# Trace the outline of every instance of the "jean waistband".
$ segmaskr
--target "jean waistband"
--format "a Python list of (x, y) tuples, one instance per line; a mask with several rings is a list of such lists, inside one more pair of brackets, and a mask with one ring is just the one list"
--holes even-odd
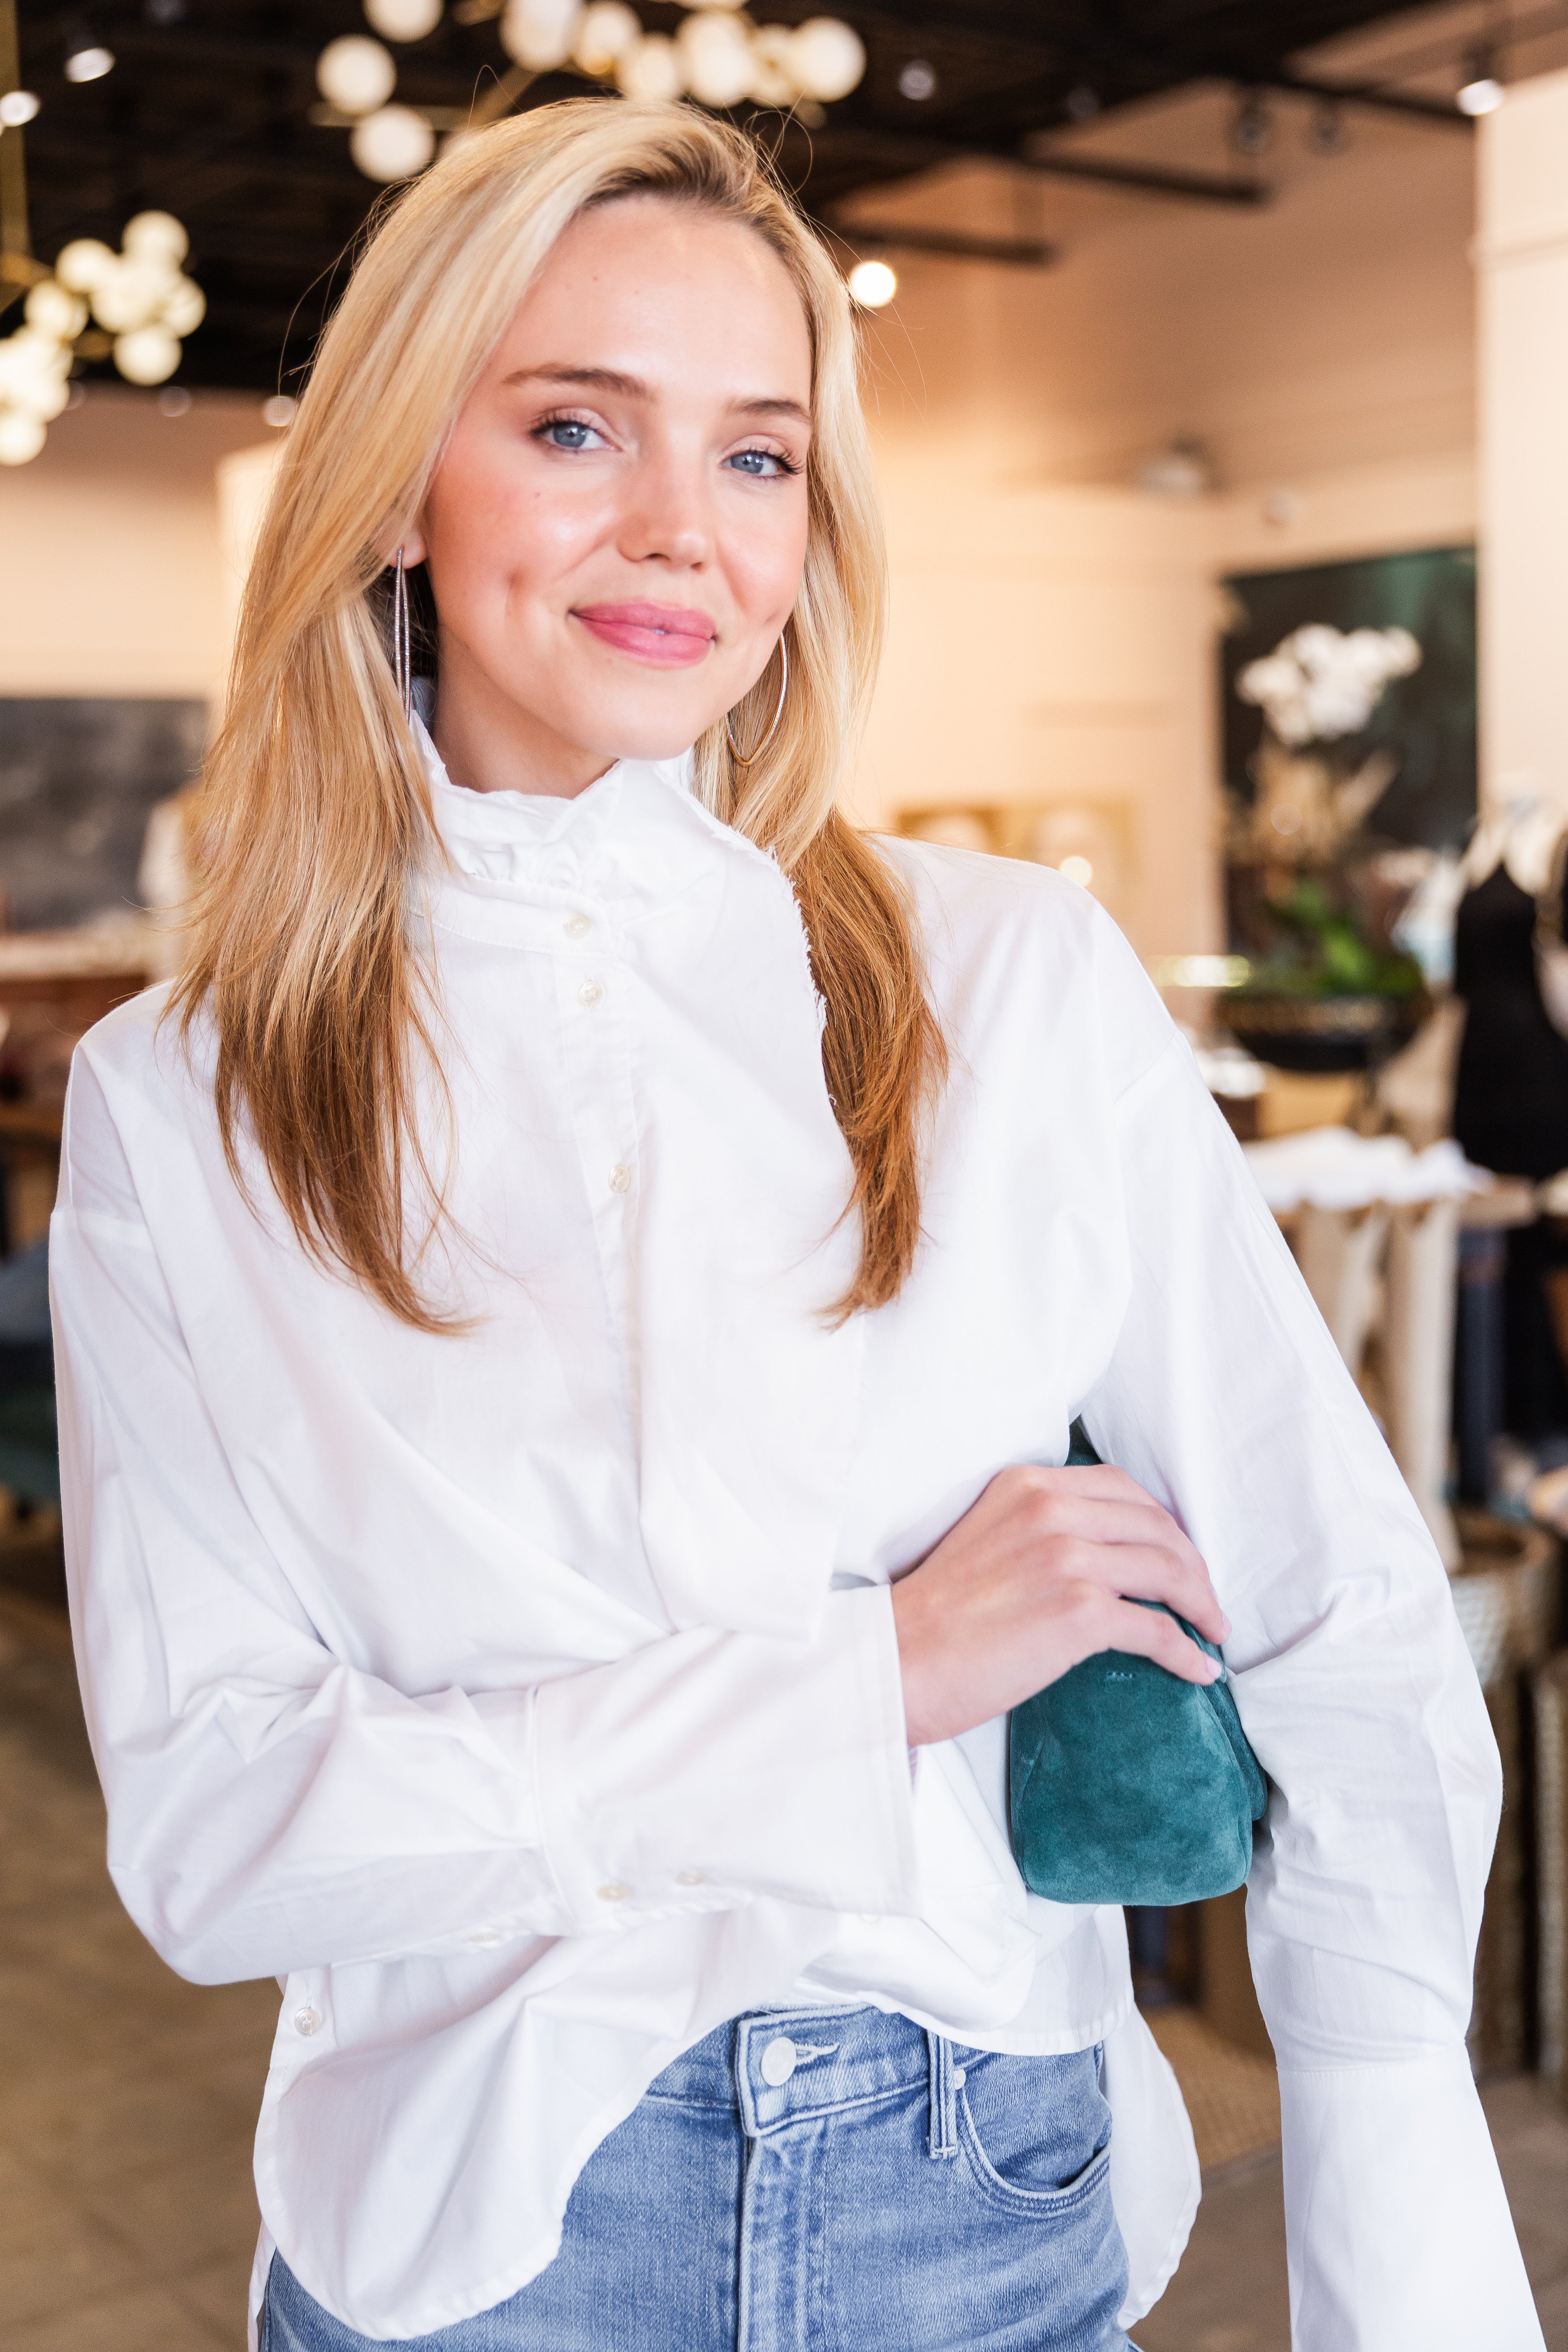
[(842, 2110), (928, 2084), (931, 2062), (931, 2036), (905, 2018), (873, 2008), (827, 2007), (818, 2011), (795, 2008), (747, 2014), (728, 2022), (671, 2063), (651, 2084), (649, 2096), (736, 2109), (748, 2135), (760, 2136), (812, 2115)]

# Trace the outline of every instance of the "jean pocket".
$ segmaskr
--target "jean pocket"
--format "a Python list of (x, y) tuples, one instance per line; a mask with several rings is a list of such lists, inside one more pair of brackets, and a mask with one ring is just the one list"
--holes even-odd
[(1102, 2182), (1110, 2162), (1110, 2111), (1100, 2093), (1092, 2053), (1081, 2053), (1067, 2058), (1039, 2059), (976, 2053), (966, 2065), (956, 2102), (960, 2146), (973, 2178), (989, 2197), (1005, 2201), (1015, 2211), (1042, 2214), (1062, 2211), (1091, 2197)]

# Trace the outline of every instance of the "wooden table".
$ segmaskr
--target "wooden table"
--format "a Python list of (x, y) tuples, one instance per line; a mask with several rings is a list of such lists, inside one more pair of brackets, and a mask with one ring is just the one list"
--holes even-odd
[[(148, 983), (133, 926), (122, 930), (0, 933), (0, 1072), (15, 1098), (0, 1103), (0, 1256), (27, 1239), (40, 1224), (58, 1160), (66, 1071), (76, 1043), (88, 1029)], [(16, 1192), (19, 1184), (26, 1206), (18, 1228)]]

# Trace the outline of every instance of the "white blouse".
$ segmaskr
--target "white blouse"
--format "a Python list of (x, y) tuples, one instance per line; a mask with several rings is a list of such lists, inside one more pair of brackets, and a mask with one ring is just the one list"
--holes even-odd
[(977, 2046), (1041, 2053), (1103, 2044), (1134, 2320), (1169, 2279), (1196, 2206), (1192, 2140), (1171, 2075), (1132, 2006), (1122, 1915), (1026, 1895), (1005, 1838), (1003, 1723), (908, 1758), (888, 1588), (1010, 1463), (1062, 1461), (1073, 1415), (1191, 1531), (1232, 1619), (1236, 1699), (1274, 1790), (1249, 1887), (1251, 1957), (1280, 2066), (1296, 2345), (1327, 2352), (1522, 2352), (1541, 2340), (1465, 2050), (1474, 1941), (1500, 1800), (1496, 1754), (1441, 1569), (1424, 1527), (1183, 1044), (1123, 940), (1089, 898), (1047, 870), (919, 844), (886, 844), (916, 896), (953, 1066), (932, 1142), (920, 1260), (896, 1302), (835, 1330), (821, 1316), (854, 1267), (848, 1160), (824, 1087), (817, 1002), (795, 898), (776, 865), (696, 803), (684, 763), (622, 763), (573, 803), (458, 791), (426, 744), (440, 837), (420, 908), (446, 1025), (450, 1126), (433, 1090), (425, 1115), (454, 1220), (424, 1269), (435, 1295), (475, 1318), (462, 1337), (418, 1334), (296, 1246), (251, 1160), (253, 1207), (226, 1171), (211, 1105), (209, 1035), (186, 1064), (153, 990), (101, 1023), (78, 1052), (51, 1246), (72, 1607), (117, 1887), (169, 1964), (195, 1980), (286, 1979), (257, 2146), (261, 2277), (273, 2245), (325, 2307), (369, 2336), (424, 2335), (506, 2299), (550, 2262), (576, 2173), (671, 2057), (739, 2011), (826, 1995), (878, 2003)]

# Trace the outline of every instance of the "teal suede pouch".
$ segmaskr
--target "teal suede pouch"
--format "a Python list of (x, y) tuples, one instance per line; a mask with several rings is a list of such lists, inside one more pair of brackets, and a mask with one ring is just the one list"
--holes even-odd
[[(1169, 1906), (1209, 1899), (1242, 1885), (1251, 1864), (1253, 1826), (1267, 1807), (1267, 1784), (1242, 1727), (1226, 1682), (1194, 1685), (1140, 1655), (1111, 1650), (1087, 1659), (1013, 1711), (1009, 1722), (1009, 1808), (1013, 1849), (1021, 1874), (1031, 1892), (1060, 1903)], [(1087, 1465), (1100, 1459), (1077, 1423), (1068, 1463)], [(1184, 1632), (1212, 1657), (1221, 1653), (1178, 1617)]]

